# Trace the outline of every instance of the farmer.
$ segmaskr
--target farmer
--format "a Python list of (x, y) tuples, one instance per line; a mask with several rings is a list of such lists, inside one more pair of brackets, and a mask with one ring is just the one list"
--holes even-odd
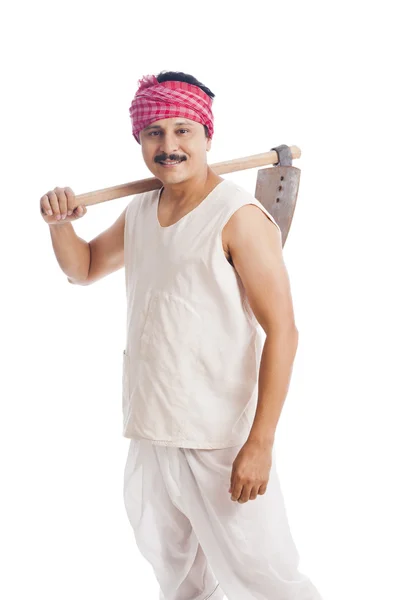
[[(66, 220), (48, 217), (55, 253), (70, 282), (87, 285), (124, 266), (127, 298), (127, 332), (123, 358), (123, 435), (130, 439), (124, 479), (124, 502), (139, 550), (153, 567), (162, 600), (271, 600), (320, 600), (320, 594), (309, 578), (298, 570), (299, 556), (290, 529), (275, 464), (274, 442), (276, 429), (289, 384), (298, 341), (288, 275), (283, 261), (281, 230), (272, 216), (252, 194), (230, 180), (221, 178), (206, 163), (214, 132), (212, 105), (214, 93), (192, 76), (177, 71), (143, 76), (129, 110), (134, 138), (140, 144), (145, 164), (163, 187), (136, 195), (111, 227), (87, 244), (75, 234), (69, 220), (85, 215), (85, 207), (67, 216), (74, 197), (71, 188), (56, 188), (41, 198), (42, 211), (49, 209), (67, 214)], [(248, 109), (234, 122), (237, 130), (251, 117)], [(146, 598), (141, 589), (135, 595)]]

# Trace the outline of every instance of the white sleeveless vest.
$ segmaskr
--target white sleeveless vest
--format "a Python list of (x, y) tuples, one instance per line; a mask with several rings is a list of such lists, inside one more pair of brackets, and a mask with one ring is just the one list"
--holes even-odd
[(127, 334), (123, 358), (123, 436), (128, 438), (147, 439), (156, 445), (216, 449), (245, 443), (251, 429), (257, 405), (258, 373), (265, 335), (253, 314), (239, 276), (224, 254), (221, 233), (229, 218), (243, 205), (255, 203), (281, 231), (273, 217), (253, 195), (230, 180), (223, 179), (199, 205), (173, 225), (161, 228), (158, 219), (160, 189), (136, 195), (127, 206), (124, 237), (125, 273), (127, 304)]

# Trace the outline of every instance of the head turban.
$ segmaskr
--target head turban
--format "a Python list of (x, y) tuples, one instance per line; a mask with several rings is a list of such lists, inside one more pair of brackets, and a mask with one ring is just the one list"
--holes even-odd
[(182, 81), (167, 81), (160, 83), (154, 75), (146, 75), (138, 82), (139, 86), (129, 110), (132, 126), (132, 133), (138, 143), (140, 143), (139, 132), (144, 128), (157, 120), (175, 117), (183, 117), (197, 122), (207, 126), (210, 138), (212, 138), (214, 129), (213, 125), (212, 102), (213, 98), (209, 97), (200, 87)]

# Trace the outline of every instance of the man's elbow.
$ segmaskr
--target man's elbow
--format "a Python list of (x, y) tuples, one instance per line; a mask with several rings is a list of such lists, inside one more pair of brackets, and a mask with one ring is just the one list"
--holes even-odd
[(282, 323), (276, 324), (265, 326), (263, 328), (268, 335), (275, 335), (282, 336), (290, 338), (297, 339), (299, 334), (295, 323), (290, 324)]
[(299, 340), (299, 335), (298, 330), (295, 325), (293, 325), (288, 327), (289, 326), (277, 328), (275, 328), (272, 333), (271, 330), (268, 335), (269, 338), (274, 338), (278, 339), (283, 340), (286, 347), (291, 346), (296, 350), (298, 348)]

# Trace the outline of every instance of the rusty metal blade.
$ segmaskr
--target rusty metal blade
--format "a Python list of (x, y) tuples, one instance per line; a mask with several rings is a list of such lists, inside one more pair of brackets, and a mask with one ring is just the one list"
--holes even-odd
[(284, 246), (286, 240), (290, 229), (296, 205), (300, 179), (300, 169), (292, 166), (275, 166), (258, 170), (256, 186), (255, 197), (271, 214), (278, 224), (281, 230), (282, 236), (282, 246)]

